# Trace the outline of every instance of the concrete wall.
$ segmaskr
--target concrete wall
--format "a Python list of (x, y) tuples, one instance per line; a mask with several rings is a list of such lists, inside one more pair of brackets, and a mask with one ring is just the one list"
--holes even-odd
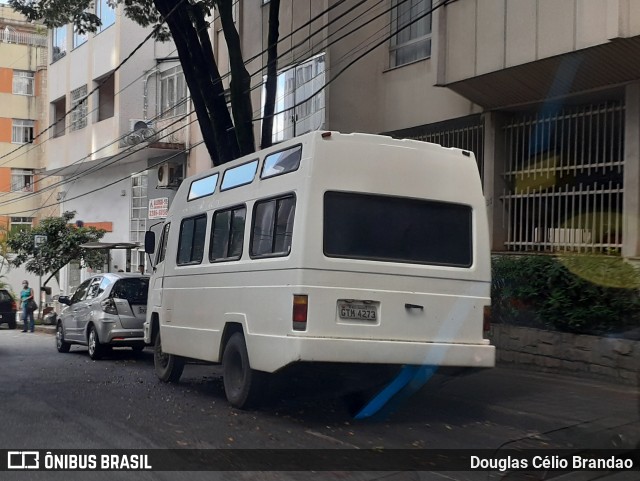
[(446, 66), (443, 80), (448, 83), (605, 43), (618, 38), (627, 38), (640, 34), (640, 2), (633, 0), (470, 0), (462, 2), (454, 2), (446, 7)]
[(496, 346), (497, 362), (516, 365), (520, 367), (547, 372), (563, 372), (606, 380), (615, 383), (635, 385), (639, 380), (638, 375), (640, 363), (640, 340), (621, 339), (584, 335), (579, 335), (499, 324), (492, 324), (491, 343)]

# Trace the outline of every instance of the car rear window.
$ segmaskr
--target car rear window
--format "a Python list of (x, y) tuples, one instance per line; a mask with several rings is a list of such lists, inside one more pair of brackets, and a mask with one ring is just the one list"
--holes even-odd
[(472, 208), (467, 205), (428, 200), (342, 192), (326, 192), (324, 199), (324, 251), (326, 256), (394, 262), (466, 267), (472, 266)]
[(128, 300), (132, 304), (146, 304), (148, 295), (149, 279), (147, 278), (132, 278), (130, 279), (121, 279), (116, 282), (111, 292), (111, 297)]
[(4, 302), (11, 301), (13, 300), (11, 296), (7, 291), (1, 290), (0, 291), (0, 302)]

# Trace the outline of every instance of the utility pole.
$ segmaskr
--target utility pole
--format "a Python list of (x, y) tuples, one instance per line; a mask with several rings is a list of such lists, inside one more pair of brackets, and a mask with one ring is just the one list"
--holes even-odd
[(34, 245), (37, 249), (38, 255), (38, 270), (39, 274), (38, 293), (38, 319), (41, 319), (42, 315), (42, 275), (43, 271), (41, 251), (42, 247), (47, 241), (47, 235), (34, 235)]

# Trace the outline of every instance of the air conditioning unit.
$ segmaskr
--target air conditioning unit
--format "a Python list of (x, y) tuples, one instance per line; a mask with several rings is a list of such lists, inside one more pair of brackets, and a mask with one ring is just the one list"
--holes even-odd
[(170, 187), (177, 186), (183, 177), (182, 165), (166, 162), (159, 165), (157, 173), (157, 186), (160, 188), (166, 188)]
[(130, 124), (129, 133), (123, 138), (123, 143), (130, 146), (139, 144), (143, 142), (153, 142), (156, 133), (153, 122), (142, 119), (130, 119)]

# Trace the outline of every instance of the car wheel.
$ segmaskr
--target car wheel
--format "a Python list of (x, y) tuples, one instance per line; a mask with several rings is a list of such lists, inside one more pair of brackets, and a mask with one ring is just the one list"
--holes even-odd
[(162, 348), (160, 332), (158, 332), (156, 336), (154, 347), (154, 365), (155, 371), (159, 379), (164, 382), (177, 383), (181, 376), (184, 369), (185, 362), (183, 358), (171, 354), (163, 353)]
[(12, 319), (8, 321), (8, 325), (9, 329), (15, 329), (17, 324), (15, 318), (15, 314)]
[(97, 360), (101, 359), (107, 349), (100, 343), (98, 335), (96, 328), (92, 325), (89, 332), (88, 339), (88, 348), (90, 359)]
[(224, 349), (222, 362), (223, 366), (223, 381), (226, 397), (230, 404), (240, 409), (244, 409), (257, 406), (260, 397), (266, 376), (265, 373), (251, 369), (245, 339), (242, 333), (237, 332), (231, 336)]
[(71, 345), (64, 340), (64, 332), (63, 328), (62, 323), (58, 323), (56, 331), (56, 347), (58, 352), (63, 353), (68, 353), (70, 349)]

